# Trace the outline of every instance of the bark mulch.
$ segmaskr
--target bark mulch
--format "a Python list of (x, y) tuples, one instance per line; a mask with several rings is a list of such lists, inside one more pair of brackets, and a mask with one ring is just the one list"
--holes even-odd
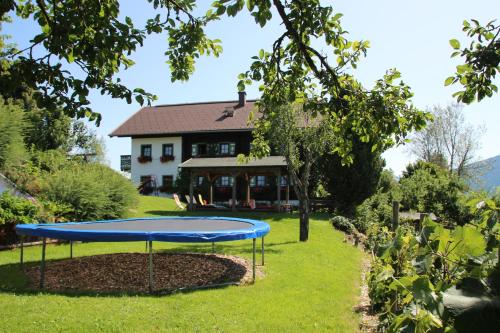
[[(72, 291), (104, 293), (114, 292), (135, 293), (149, 292), (148, 279), (149, 275), (148, 264), (149, 255), (140, 253), (120, 253), (82, 257), (47, 262), (45, 270), (45, 286), (44, 290), (56, 292)], [(193, 289), (231, 283), (245, 284), (252, 282), (252, 263), (240, 257), (215, 254), (178, 253), (155, 253), (153, 257), (154, 275), (154, 291), (169, 292), (186, 289)], [(38, 289), (40, 273), (39, 266), (25, 267), (31, 288)], [(257, 268), (257, 276), (262, 276), (262, 272)]]

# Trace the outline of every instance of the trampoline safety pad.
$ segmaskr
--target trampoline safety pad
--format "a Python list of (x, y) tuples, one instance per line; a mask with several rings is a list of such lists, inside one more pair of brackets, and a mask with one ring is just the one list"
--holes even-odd
[(26, 224), (16, 226), (16, 232), (21, 235), (44, 237), (56, 239), (79, 241), (102, 241), (107, 242), (130, 241), (154, 241), (177, 242), (213, 242), (228, 241), (263, 237), (271, 230), (267, 223), (257, 220), (220, 217), (161, 217), (159, 218), (143, 218), (119, 220), (49, 224)]

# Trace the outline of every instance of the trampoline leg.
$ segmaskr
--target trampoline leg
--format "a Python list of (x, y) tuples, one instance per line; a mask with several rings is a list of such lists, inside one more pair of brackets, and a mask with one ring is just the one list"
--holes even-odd
[(24, 260), (24, 236), (21, 236), (20, 239), (20, 265), (21, 269), (23, 268)]
[(216, 243), (212, 242), (212, 253), (215, 253), (215, 244)]
[(253, 283), (255, 283), (256, 269), (256, 238), (253, 238), (253, 268), (252, 272), (253, 276)]
[(146, 254), (148, 251), (148, 241), (146, 241), (145, 250)]
[(261, 263), (263, 267), (264, 265), (264, 237), (262, 237), (261, 240), (262, 240), (261, 249)]
[(73, 257), (73, 241), (70, 241), (70, 259), (74, 258)]
[(40, 289), (43, 289), (44, 287), (45, 269), (45, 264), (46, 246), (46, 238), (44, 237), (42, 241), (42, 255), (40, 269)]
[(149, 292), (152, 293), (153, 291), (153, 258), (152, 245), (152, 241), (150, 241), (148, 242), (149, 248)]

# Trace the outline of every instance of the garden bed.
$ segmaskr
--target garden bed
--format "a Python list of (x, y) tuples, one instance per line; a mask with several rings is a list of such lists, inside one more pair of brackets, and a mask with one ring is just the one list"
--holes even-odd
[[(59, 292), (63, 291), (104, 292), (148, 292), (148, 254), (134, 253), (119, 253), (75, 258), (53, 261), (49, 261), (46, 266), (45, 277), (45, 290)], [(154, 287), (155, 291), (170, 292), (182, 289), (195, 289), (217, 285), (232, 284), (243, 284), (252, 281), (252, 268), (250, 263), (239, 257), (214, 254), (205, 254), (183, 253), (179, 254), (161, 253), (155, 253), (153, 257), (154, 269)], [(39, 266), (32, 266), (25, 269), (31, 288), (37, 289), (40, 275)]]

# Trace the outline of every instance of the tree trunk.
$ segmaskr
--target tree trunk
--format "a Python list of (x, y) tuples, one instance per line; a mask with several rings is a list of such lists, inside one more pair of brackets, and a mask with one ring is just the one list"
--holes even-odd
[(300, 225), (300, 233), (299, 240), (303, 242), (307, 241), (308, 240), (309, 230), (309, 198), (307, 194), (307, 192), (305, 196), (301, 198), (299, 207)]

